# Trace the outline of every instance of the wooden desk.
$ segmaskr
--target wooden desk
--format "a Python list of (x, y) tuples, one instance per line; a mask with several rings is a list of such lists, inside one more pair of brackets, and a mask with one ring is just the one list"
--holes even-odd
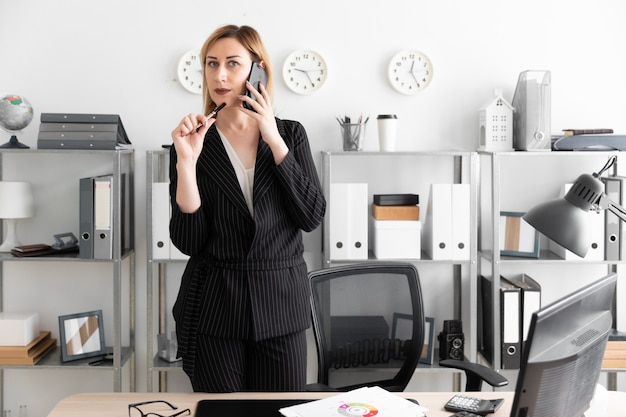
[[(155, 400), (165, 400), (177, 406), (179, 410), (189, 408), (193, 417), (198, 400), (208, 399), (317, 399), (336, 394), (336, 393), (244, 393), (220, 394), (192, 393), (156, 393), (96, 393), (78, 394), (67, 397), (57, 404), (47, 417), (128, 417), (128, 404), (136, 402)], [(453, 414), (443, 409), (443, 404), (454, 394), (450, 392), (406, 392), (401, 394), (406, 398), (412, 398), (418, 400), (420, 404), (429, 409), (427, 417), (444, 417)], [(608, 403), (606, 408), (610, 413), (605, 417), (616, 417), (625, 416), (623, 408), (626, 403), (626, 392), (608, 391), (607, 396)], [(509, 417), (514, 392), (479, 392), (470, 395), (483, 398), (505, 398), (505, 402), (498, 412), (489, 415), (489, 417)]]

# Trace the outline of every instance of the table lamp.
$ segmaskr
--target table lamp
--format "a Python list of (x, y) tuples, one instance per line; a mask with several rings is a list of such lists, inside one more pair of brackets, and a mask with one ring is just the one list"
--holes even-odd
[(0, 181), (0, 219), (4, 219), (7, 227), (6, 237), (0, 248), (0, 252), (9, 252), (15, 247), (21, 245), (17, 237), (17, 219), (33, 217), (35, 213), (33, 193), (31, 184), (29, 182), (7, 181)]
[(604, 185), (599, 179), (600, 175), (614, 164), (617, 156), (612, 156), (599, 173), (587, 174), (580, 175), (564, 197), (546, 202), (535, 206), (524, 215), (523, 219), (545, 236), (579, 256), (584, 257), (589, 249), (591, 242), (591, 220), (589, 216), (590, 211), (608, 210), (626, 222), (626, 210), (607, 196), (604, 192)]

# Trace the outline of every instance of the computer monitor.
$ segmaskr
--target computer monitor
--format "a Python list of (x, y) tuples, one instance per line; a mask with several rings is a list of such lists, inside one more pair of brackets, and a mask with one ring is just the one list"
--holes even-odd
[(518, 376), (511, 417), (581, 417), (590, 406), (598, 380), (608, 337), (613, 325), (612, 305), (616, 286), (616, 274), (610, 274), (544, 307), (532, 315), (528, 336), (523, 349), (523, 357)]

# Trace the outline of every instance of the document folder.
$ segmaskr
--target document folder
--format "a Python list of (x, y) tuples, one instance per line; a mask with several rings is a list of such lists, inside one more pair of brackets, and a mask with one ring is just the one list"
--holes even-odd
[(500, 280), (501, 338), (501, 365), (502, 369), (519, 369), (521, 356), (521, 342), (520, 338), (521, 332), (521, 290), (502, 276)]
[(368, 183), (336, 183), (331, 184), (330, 195), (329, 221), (330, 225), (330, 253), (331, 259), (340, 260), (368, 260)]
[(452, 184), (452, 197), (451, 206), (452, 216), (451, 220), (452, 230), (452, 260), (470, 260), (470, 184)]
[[(604, 234), (605, 250), (605, 260), (620, 260), (622, 249), (621, 237), (622, 231), (622, 222), (618, 216), (608, 210), (604, 210), (605, 230)], [(610, 200), (618, 204), (622, 204), (623, 188), (624, 177), (600, 177), (605, 186), (605, 192)]]
[(505, 278), (521, 290), (521, 316), (520, 339), (522, 342), (522, 349), (527, 338), (530, 327), (531, 318), (533, 313), (537, 311), (541, 308), (541, 287), (539, 283), (529, 276), (525, 274), (520, 274)]
[(169, 230), (170, 212), (169, 189), (169, 183), (165, 182), (156, 182), (152, 184), (152, 254), (154, 259), (170, 259), (170, 239)]
[(113, 174), (94, 177), (94, 259), (112, 259), (113, 253), (113, 239), (112, 235), (113, 211), (112, 196), (113, 190)]
[(79, 179), (79, 258), (88, 259), (93, 259), (93, 244), (94, 220), (93, 216), (94, 212), (94, 182), (92, 177), (88, 177)]
[(551, 151), (551, 71), (540, 71), (532, 70), (520, 73), (512, 102), (514, 108), (513, 123), (513, 140), (514, 148), (518, 150), (535, 151)]
[(453, 256), (452, 243), (452, 184), (431, 184), (429, 197), (426, 214), (426, 219), (424, 224), (423, 245), (424, 251), (429, 255), (432, 260), (451, 260)]

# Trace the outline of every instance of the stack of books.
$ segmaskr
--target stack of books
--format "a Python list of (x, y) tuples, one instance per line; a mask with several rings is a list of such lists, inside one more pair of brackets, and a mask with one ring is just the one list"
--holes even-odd
[(419, 206), (419, 195), (415, 194), (375, 194), (372, 206), (372, 214), (375, 220), (419, 220), (420, 209)]
[(26, 346), (0, 346), (0, 365), (34, 365), (56, 347), (56, 339), (52, 338), (50, 331), (41, 331), (38, 337), (37, 337)]
[(371, 218), (371, 245), (374, 255), (379, 259), (395, 259), (400, 258), (421, 259), (421, 229), (419, 199), (419, 194), (375, 194), (373, 198)]
[(54, 113), (42, 113), (37, 145), (39, 149), (75, 149), (110, 150), (131, 148), (131, 145), (119, 115), (113, 114), (76, 114)]

